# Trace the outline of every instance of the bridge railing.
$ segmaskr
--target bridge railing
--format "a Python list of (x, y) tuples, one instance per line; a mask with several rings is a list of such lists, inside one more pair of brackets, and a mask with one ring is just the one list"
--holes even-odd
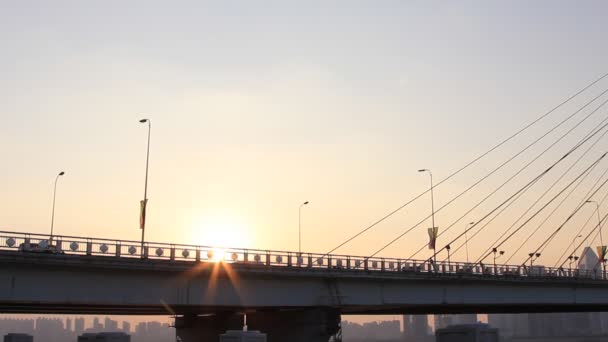
[(435, 264), (430, 260), (421, 260), (357, 256), (333, 254), (307, 253), (267, 250), (235, 248), (223, 248), (208, 246), (146, 242), (97, 238), (92, 238), (56, 235), (50, 242), (49, 235), (0, 231), (0, 250), (9, 250), (33, 253), (58, 253), (72, 255), (132, 258), (186, 262), (217, 262), (246, 264), (261, 267), (320, 270), (380, 272), (387, 272), (461, 277), (472, 276), (489, 276), (511, 278), (562, 278), (606, 280), (608, 275), (604, 271), (564, 268), (553, 268), (541, 266), (471, 264), (460, 262), (440, 262)]

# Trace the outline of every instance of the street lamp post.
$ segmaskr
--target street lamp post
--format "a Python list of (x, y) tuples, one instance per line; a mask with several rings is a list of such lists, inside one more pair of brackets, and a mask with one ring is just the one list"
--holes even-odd
[(147, 119), (142, 119), (138, 121), (141, 123), (148, 123), (148, 129), (147, 146), (146, 159), (145, 182), (144, 194), (144, 198), (141, 202), (140, 224), (140, 228), (142, 232), (141, 237), (141, 254), (143, 258), (145, 256), (144, 252), (145, 230), (146, 221), (147, 201), (148, 201), (147, 196), (148, 179), (149, 161), (150, 144), (151, 128), (151, 120)]
[(592, 200), (588, 200), (584, 203), (595, 203), (596, 205), (596, 210), (598, 221), (598, 227), (601, 245), (603, 246), (603, 241), (601, 225), (600, 211), (599, 204), (597, 201)]
[(298, 230), (299, 236), (298, 240), (299, 248), (299, 255), (301, 255), (301, 211), (302, 207), (310, 203), (308, 201), (304, 201), (299, 207), (298, 220)]
[(572, 245), (575, 249), (575, 253), (577, 248), (576, 243), (576, 239), (581, 238), (582, 238), (582, 235), (578, 235), (576, 236), (575, 236), (573, 240)]
[[(430, 189), (431, 193), (432, 219), (432, 227), (430, 227), (434, 230), (435, 229), (434, 208), (434, 193), (433, 178), (432, 173), (430, 169), (421, 169), (417, 171), (420, 172), (428, 172), (428, 173), (430, 177)], [(433, 263), (436, 264), (436, 240), (433, 246), (433, 252), (434, 250), (433, 257)]]
[(465, 234), (465, 248), (466, 252), (467, 264), (469, 264), (469, 259), (468, 242), (467, 231), (469, 227), (469, 225), (473, 225), (476, 223), (473, 221), (469, 223), (465, 226), (464, 236)]
[(53, 198), (52, 209), (51, 225), (50, 229), (50, 233), (49, 246), (53, 245), (52, 244), (53, 236), (54, 222), (55, 206), (56, 196), (57, 184), (59, 177), (64, 175), (65, 173), (64, 171), (60, 171), (56, 177), (54, 184)]
[(451, 246), (449, 244), (445, 246), (445, 248), (447, 252), (448, 258), (447, 256), (448, 264), (448, 270), (451, 264), (450, 255)]

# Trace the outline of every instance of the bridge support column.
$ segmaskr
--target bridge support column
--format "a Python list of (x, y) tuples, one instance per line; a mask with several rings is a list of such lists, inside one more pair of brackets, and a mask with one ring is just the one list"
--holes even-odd
[[(290, 310), (266, 312), (247, 313), (247, 323), (249, 330), (257, 330), (267, 335), (267, 342), (327, 342), (340, 328), (340, 315), (338, 311), (330, 309), (313, 309), (309, 310)], [(243, 322), (243, 315), (234, 313), (221, 313), (205, 316), (185, 316), (176, 318), (175, 326), (177, 335), (182, 342), (219, 342), (219, 336), (228, 330), (242, 330)]]

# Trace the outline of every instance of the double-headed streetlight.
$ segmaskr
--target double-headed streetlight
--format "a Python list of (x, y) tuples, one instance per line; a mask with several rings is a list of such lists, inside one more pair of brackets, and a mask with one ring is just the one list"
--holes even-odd
[[(493, 255), (494, 273), (496, 276), (497, 274), (497, 266), (496, 261), (499, 257), (503, 256), (505, 252), (503, 250), (499, 251), (498, 252), (497, 248), (493, 248), (492, 251)], [(499, 254), (497, 257), (497, 253)]]
[(59, 177), (64, 175), (65, 173), (64, 171), (60, 171), (56, 177), (54, 184), (53, 198), (52, 209), (51, 225), (50, 229), (50, 233), (49, 246), (52, 245), (53, 235), (54, 224), (55, 206), (57, 184)]
[[(437, 236), (436, 235), (436, 230), (434, 216), (434, 195), (433, 178), (431, 170), (427, 169), (421, 169), (417, 171), (420, 172), (428, 172), (430, 179), (431, 204), (432, 212), (432, 223), (431, 232), (433, 236), (430, 238), (436, 240)], [(436, 263), (436, 241), (433, 241), (433, 245), (432, 245), (434, 253), (433, 254), (433, 263)]]
[[(530, 261), (530, 266), (532, 269), (533, 265), (533, 262), (541, 256), (541, 253), (529, 253)], [(536, 259), (534, 258), (535, 256), (536, 258)]]
[(298, 230), (299, 236), (298, 241), (299, 249), (299, 253), (301, 256), (301, 211), (302, 207), (309, 204), (309, 201), (304, 201), (299, 207), (298, 212), (299, 210), (298, 217)]
[(141, 123), (148, 123), (148, 131), (147, 144), (146, 161), (145, 178), (144, 199), (140, 203), (140, 228), (142, 232), (141, 237), (141, 254), (143, 258), (145, 255), (144, 250), (145, 228), (146, 220), (147, 200), (148, 202), (147, 195), (148, 178), (149, 160), (150, 145), (151, 125), (151, 119), (142, 119), (138, 121)]

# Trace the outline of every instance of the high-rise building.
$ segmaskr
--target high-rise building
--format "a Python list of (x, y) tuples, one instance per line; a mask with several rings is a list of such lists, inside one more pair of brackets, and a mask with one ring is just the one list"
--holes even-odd
[(25, 334), (14, 333), (10, 333), (4, 336), (4, 342), (33, 342), (33, 336)]
[(66, 319), (65, 329), (67, 332), (71, 332), (72, 330), (72, 320), (69, 318)]
[(104, 327), (104, 331), (109, 332), (114, 331), (118, 331), (118, 322), (107, 317), (105, 318)]
[(80, 317), (81, 318), (76, 318), (74, 321), (74, 332), (77, 334), (82, 334), (80, 333), (84, 332), (85, 328), (84, 318)]
[(93, 329), (97, 331), (99, 331), (103, 329), (103, 325), (100, 322), (99, 318), (97, 317), (95, 317), (93, 323)]
[(130, 342), (131, 340), (130, 335), (126, 334), (122, 332), (104, 332), (100, 333), (86, 333), (79, 336), (77, 341), (80, 342)]
[(428, 319), (427, 315), (404, 315), (403, 317), (404, 335), (411, 337), (419, 337), (428, 335), (429, 326), (428, 325)]
[(36, 319), (36, 331), (34, 337), (38, 340), (42, 339), (50, 341), (56, 341), (65, 340), (66, 334), (64, 327), (64, 323), (61, 319), (55, 318), (44, 318), (40, 317)]
[(131, 326), (129, 322), (125, 321), (123, 321), (122, 324), (122, 331), (126, 333), (130, 333), (131, 329)]

